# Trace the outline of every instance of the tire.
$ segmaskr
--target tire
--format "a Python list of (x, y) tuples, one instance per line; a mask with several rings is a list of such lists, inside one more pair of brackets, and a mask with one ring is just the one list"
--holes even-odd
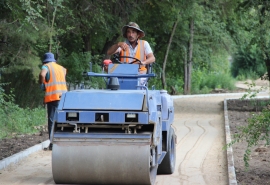
[(158, 167), (158, 174), (172, 174), (174, 172), (175, 168), (176, 154), (175, 141), (176, 135), (175, 137), (174, 129), (170, 128), (170, 132), (167, 152), (161, 163)]

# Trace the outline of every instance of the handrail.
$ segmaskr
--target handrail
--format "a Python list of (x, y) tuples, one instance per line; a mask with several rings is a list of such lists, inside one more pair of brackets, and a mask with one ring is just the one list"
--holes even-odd
[(157, 76), (153, 73), (149, 74), (104, 74), (103, 72), (103, 74), (91, 72), (84, 72), (83, 74), (87, 76), (100, 77), (118, 77), (133, 78), (141, 78), (150, 77), (154, 77)]

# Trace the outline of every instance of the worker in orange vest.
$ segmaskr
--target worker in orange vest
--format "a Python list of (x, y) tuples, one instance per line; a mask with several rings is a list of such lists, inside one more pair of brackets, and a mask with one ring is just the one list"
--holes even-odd
[[(142, 62), (139, 70), (140, 74), (145, 74), (147, 71), (145, 65), (155, 62), (155, 58), (152, 50), (148, 42), (140, 39), (145, 36), (145, 34), (143, 30), (141, 30), (137, 23), (133, 22), (129, 22), (127, 25), (123, 26), (122, 31), (123, 37), (127, 39), (123, 42), (119, 42), (113, 45), (108, 49), (107, 53), (108, 55), (112, 55), (116, 53), (120, 53), (120, 56), (125, 56), (134, 57), (138, 59)], [(134, 61), (134, 59), (126, 58), (120, 58), (121, 62), (125, 62), (129, 63)], [(143, 80), (142, 80), (140, 85), (144, 85), (145, 81)]]
[[(49, 52), (50, 53), (45, 53), (43, 61), (42, 60), (43, 64), (41, 71), (39, 75), (39, 81), (41, 85), (41, 88), (45, 91), (44, 102), (47, 106), (48, 122), (48, 126), (49, 138), (50, 138), (52, 126), (54, 115), (59, 103), (62, 94), (66, 92), (67, 92), (66, 80), (65, 79), (66, 73), (66, 69), (60, 65), (56, 63), (56, 61), (54, 58), (54, 54)], [(47, 149), (52, 150), (52, 144), (51, 143)]]

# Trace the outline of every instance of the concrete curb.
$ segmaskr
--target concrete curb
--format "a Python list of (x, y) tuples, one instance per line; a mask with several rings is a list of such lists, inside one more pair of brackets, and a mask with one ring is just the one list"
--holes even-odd
[[(229, 185), (237, 185), (237, 183), (235, 171), (233, 155), (233, 151), (232, 147), (228, 147), (227, 150), (227, 159), (228, 171)], [(226, 141), (226, 145), (230, 143), (231, 141), (230, 127), (229, 122), (228, 116), (227, 103), (227, 99), (225, 99), (224, 102), (224, 109), (225, 127)]]
[(21, 152), (15, 154), (2, 160), (0, 160), (0, 170), (7, 168), (7, 166), (13, 163), (17, 163), (29, 155), (37, 151), (43, 150), (44, 148), (49, 147), (47, 146), (51, 143), (49, 142), (51, 141), (47, 140), (41, 143), (31, 147)]

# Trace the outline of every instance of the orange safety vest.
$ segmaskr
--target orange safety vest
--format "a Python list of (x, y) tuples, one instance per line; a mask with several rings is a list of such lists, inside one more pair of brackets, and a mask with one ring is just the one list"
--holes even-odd
[(44, 81), (45, 87), (45, 93), (44, 102), (46, 103), (58, 100), (60, 100), (62, 93), (63, 93), (67, 92), (67, 88), (65, 79), (66, 69), (60, 65), (59, 65), (55, 62), (50, 62), (44, 65), (47, 66), (49, 70), (50, 78), (48, 82)]
[[(134, 57), (142, 61), (146, 60), (146, 55), (144, 49), (144, 45), (145, 41), (143, 40), (138, 40), (138, 43), (136, 52)], [(124, 50), (126, 51), (122, 50), (121, 49), (120, 56), (130, 56), (130, 50), (129, 46), (128, 49)], [(121, 63), (122, 62), (126, 62), (128, 63), (133, 59), (128, 58), (120, 58)], [(140, 65), (140, 67), (139, 71), (145, 71), (147, 70), (145, 66), (146, 65)]]

